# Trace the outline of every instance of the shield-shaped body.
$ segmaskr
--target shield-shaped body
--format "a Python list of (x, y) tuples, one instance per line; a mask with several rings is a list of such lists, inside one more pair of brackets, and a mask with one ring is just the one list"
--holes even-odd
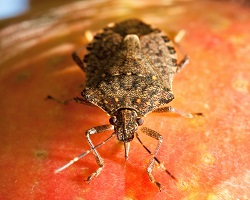
[(172, 91), (172, 81), (177, 69), (176, 53), (170, 39), (157, 29), (153, 28), (146, 24), (138, 20), (127, 20), (108, 27), (94, 37), (93, 41), (87, 47), (88, 51), (84, 59), (85, 64), (84, 69), (86, 72), (86, 87), (82, 94), (85, 99), (95, 105), (101, 108), (111, 116), (115, 114), (117, 110), (125, 108), (135, 110), (139, 116), (144, 116), (155, 109), (164, 105), (172, 101), (174, 97)]

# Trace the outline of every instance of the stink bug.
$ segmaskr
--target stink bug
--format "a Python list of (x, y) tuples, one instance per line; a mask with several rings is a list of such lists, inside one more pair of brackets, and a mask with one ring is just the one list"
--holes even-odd
[[(128, 159), (130, 142), (136, 137), (143, 146), (152, 156), (147, 168), (149, 179), (161, 189), (162, 185), (154, 179), (152, 172), (155, 161), (160, 163), (156, 156), (160, 148), (163, 138), (159, 133), (149, 128), (143, 127), (139, 128), (143, 123), (143, 119), (149, 112), (173, 112), (183, 116), (192, 117), (199, 114), (184, 113), (166, 105), (174, 99), (172, 88), (172, 83), (174, 75), (189, 62), (187, 55), (178, 63), (175, 49), (173, 44), (167, 36), (158, 29), (152, 27), (136, 19), (130, 19), (104, 28), (103, 32), (97, 34), (92, 41), (86, 48), (88, 51), (83, 60), (74, 51), (73, 59), (86, 74), (86, 84), (85, 88), (82, 92), (82, 98), (73, 98), (76, 102), (99, 107), (110, 116), (109, 124), (94, 127), (86, 131), (86, 137), (91, 149), (85, 152), (62, 167), (56, 170), (56, 172), (61, 171), (75, 162), (90, 152), (94, 154), (99, 168), (87, 178), (87, 182), (99, 175), (105, 163), (97, 151), (98, 147), (105, 143), (114, 136), (124, 144), (125, 152), (125, 158)], [(158, 141), (158, 145), (153, 153), (142, 143), (139, 137), (138, 130)], [(106, 131), (108, 130), (114, 130), (110, 137), (101, 143), (95, 146), (91, 139), (91, 135)], [(170, 176), (175, 179), (169, 172), (165, 169)]]

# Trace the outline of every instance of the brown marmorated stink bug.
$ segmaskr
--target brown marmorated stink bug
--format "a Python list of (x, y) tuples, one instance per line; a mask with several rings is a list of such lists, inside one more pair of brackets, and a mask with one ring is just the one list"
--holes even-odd
[[(192, 117), (201, 113), (192, 114), (188, 113), (184, 113), (166, 105), (174, 99), (172, 88), (173, 77), (182, 67), (188, 63), (188, 57), (186, 56), (178, 63), (175, 49), (173, 44), (168, 37), (158, 29), (152, 27), (136, 19), (131, 19), (106, 27), (102, 32), (95, 35), (93, 40), (86, 48), (88, 51), (83, 60), (80, 59), (76, 52), (73, 53), (73, 59), (86, 74), (86, 86), (82, 93), (82, 98), (73, 98), (76, 102), (99, 107), (107, 113), (110, 117), (109, 124), (94, 127), (86, 131), (86, 138), (91, 148), (55, 171), (56, 173), (63, 170), (84, 156), (91, 152), (94, 154), (99, 168), (87, 178), (88, 182), (99, 175), (104, 165), (103, 160), (96, 149), (116, 135), (118, 141), (123, 142), (125, 150), (125, 158), (128, 159), (130, 143), (135, 137), (152, 156), (147, 168), (150, 181), (158, 186), (161, 191), (162, 185), (155, 180), (152, 174), (155, 161), (161, 163), (156, 157), (162, 142), (162, 136), (154, 130), (144, 127), (140, 128), (140, 131), (158, 141), (158, 145), (153, 153), (141, 142), (138, 132), (138, 127), (144, 123), (142, 118), (151, 112), (173, 112), (183, 116)], [(108, 130), (114, 130), (110, 137), (101, 143), (95, 146), (92, 142), (90, 136)], [(165, 170), (170, 176), (175, 179), (166, 169)]]

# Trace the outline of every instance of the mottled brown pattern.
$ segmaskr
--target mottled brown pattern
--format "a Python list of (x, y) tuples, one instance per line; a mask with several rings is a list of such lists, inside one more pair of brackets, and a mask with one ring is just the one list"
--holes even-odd
[(85, 99), (95, 105), (101, 108), (111, 116), (118, 110), (122, 108), (134, 109), (139, 116), (144, 116), (155, 109), (168, 103), (173, 100), (172, 87), (172, 83), (173, 77), (177, 70), (176, 55), (174, 48), (168, 37), (163, 34), (157, 29), (152, 28), (148, 25), (138, 20), (127, 20), (106, 28), (100, 33), (95, 36), (93, 41), (87, 46), (88, 52), (84, 59), (84, 69), (86, 72), (86, 87), (82, 94)]
[[(87, 182), (99, 175), (105, 163), (96, 149), (116, 135), (118, 141), (123, 142), (125, 151), (125, 158), (128, 159), (130, 143), (135, 136), (145, 149), (152, 157), (148, 165), (147, 170), (148, 175), (151, 182), (157, 185), (160, 190), (162, 189), (161, 184), (155, 180), (152, 174), (155, 161), (161, 163), (156, 157), (159, 150), (163, 139), (161, 135), (153, 130), (145, 127), (141, 127), (140, 131), (159, 142), (152, 153), (141, 141), (138, 133), (138, 129), (143, 123), (142, 117), (151, 112), (173, 112), (185, 116), (192, 116), (192, 114), (186, 114), (168, 106), (163, 106), (173, 100), (172, 85), (172, 81), (175, 73), (188, 63), (188, 58), (187, 56), (177, 65), (176, 54), (174, 47), (169, 38), (157, 29), (152, 28), (148, 25), (138, 20), (132, 20), (124, 21), (104, 28), (103, 32), (96, 35), (93, 40), (87, 47), (88, 52), (82, 61), (78, 56), (76, 52), (73, 53), (73, 59), (86, 74), (86, 86), (82, 93), (83, 98), (74, 98), (75, 101), (84, 104), (97, 106), (102, 109), (111, 116), (109, 120), (110, 124), (103, 125), (94, 127), (86, 131), (86, 138), (96, 159), (99, 168), (87, 178)], [(114, 130), (111, 136), (97, 146), (94, 145), (90, 136), (108, 130)], [(61, 171), (81, 158), (90, 152), (90, 150), (73, 159), (73, 160), (56, 171), (57, 172)], [(174, 179), (176, 178), (166, 169), (164, 170)]]

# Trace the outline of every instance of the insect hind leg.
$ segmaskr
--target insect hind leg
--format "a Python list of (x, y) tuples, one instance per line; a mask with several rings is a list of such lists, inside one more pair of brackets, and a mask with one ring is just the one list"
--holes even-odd
[(88, 48), (87, 47), (87, 45), (84, 45), (72, 53), (72, 57), (75, 62), (84, 72), (86, 71), (85, 68), (86, 68), (83, 61), (79, 56), (78, 53), (84, 49)]
[(174, 38), (173, 42), (175, 45), (180, 51), (184, 56), (181, 61), (177, 64), (177, 68), (176, 73), (179, 73), (189, 62), (189, 58), (179, 43), (180, 43), (181, 39), (184, 37), (185, 33), (185, 31), (184, 30), (180, 30), (176, 35)]
[(177, 64), (177, 68), (176, 73), (179, 73), (189, 62), (189, 58), (186, 54), (183, 59)]

